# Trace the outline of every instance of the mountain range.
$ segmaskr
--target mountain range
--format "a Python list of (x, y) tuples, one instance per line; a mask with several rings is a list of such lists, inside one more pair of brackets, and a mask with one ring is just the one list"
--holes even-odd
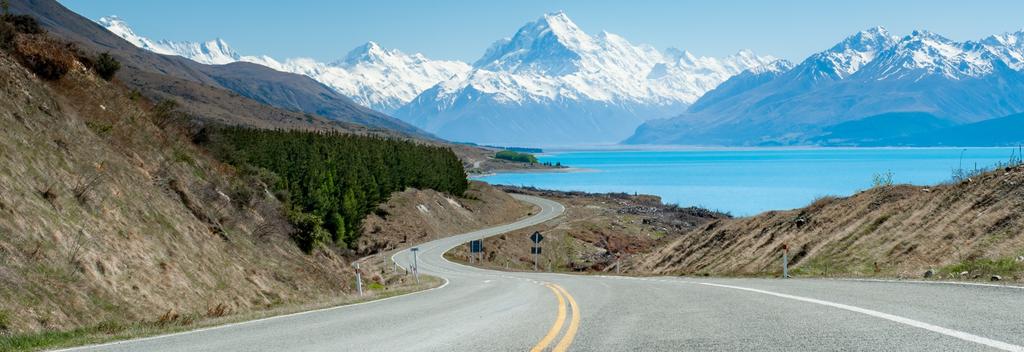
[[(901, 37), (892, 35), (881, 26), (854, 34), (827, 50), (814, 54), (795, 66), (778, 65), (773, 69), (758, 68), (735, 76), (701, 98), (684, 113), (672, 118), (649, 121), (640, 127), (625, 143), (642, 144), (746, 145), (779, 145), (832, 144), (851, 145), (874, 144), (887, 139), (886, 132), (907, 123), (902, 117), (918, 118), (920, 113), (935, 117), (920, 127), (968, 124), (1024, 112), (1024, 31), (993, 36), (977, 41), (957, 42), (928, 31), (916, 31)], [(841, 123), (844, 136), (831, 136)]]
[(457, 61), (431, 60), (420, 54), (407, 54), (370, 42), (352, 50), (343, 58), (329, 64), (301, 58), (279, 61), (267, 56), (241, 56), (221, 39), (199, 42), (155, 41), (135, 34), (123, 20), (115, 17), (101, 18), (98, 22), (112, 32), (141, 48), (155, 52), (180, 56), (204, 63), (251, 62), (281, 71), (306, 75), (365, 106), (388, 113), (446, 139), (490, 144), (513, 145), (525, 144), (536, 145), (614, 143), (624, 139), (646, 119), (672, 116), (684, 111), (689, 104), (733, 75), (775, 61), (772, 56), (758, 56), (746, 49), (726, 58), (700, 57), (679, 49), (661, 51), (645, 45), (635, 45), (620, 36), (605, 32), (592, 36), (584, 32), (563, 11), (545, 15), (519, 29), (512, 37), (497, 41), (472, 65)]
[(510, 37), (497, 41), (474, 63), (428, 59), (421, 54), (407, 54), (369, 42), (330, 64), (299, 58), (280, 61), (266, 56), (241, 56), (221, 39), (195, 42), (155, 41), (135, 34), (124, 21), (112, 16), (98, 20), (101, 25), (140, 48), (159, 53), (182, 56), (201, 63), (251, 62), (277, 70), (308, 76), (363, 105), (384, 112), (445, 139), (496, 145), (532, 145), (641, 144), (730, 145), (740, 146), (921, 144), (907, 140), (911, 129), (952, 128), (1024, 112), (1024, 31), (990, 36), (981, 40), (958, 42), (922, 29), (900, 37), (879, 26), (858, 32), (796, 64), (744, 50), (724, 58), (700, 57), (679, 49), (658, 50), (646, 45), (636, 45), (612, 33), (587, 34), (563, 12), (547, 14), (521, 27)]
[(393, 112), (414, 98), (421, 92), (442, 81), (463, 76), (471, 69), (468, 64), (458, 61), (431, 60), (420, 54), (407, 54), (395, 49), (385, 49), (372, 41), (351, 50), (342, 58), (334, 62), (326, 63), (307, 58), (293, 58), (280, 61), (268, 56), (242, 56), (221, 38), (200, 42), (178, 42), (162, 40), (154, 40), (136, 34), (126, 21), (116, 16), (101, 17), (97, 22), (108, 30), (140, 48), (161, 54), (180, 56), (203, 64), (218, 65), (240, 62), (254, 63), (280, 71), (305, 75), (323, 84), (365, 106), (386, 113)]

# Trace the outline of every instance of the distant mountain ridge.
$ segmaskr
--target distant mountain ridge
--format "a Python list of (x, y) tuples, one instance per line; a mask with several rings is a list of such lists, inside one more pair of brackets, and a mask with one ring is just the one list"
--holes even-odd
[(775, 58), (756, 55), (746, 50), (725, 58), (700, 57), (679, 49), (668, 49), (664, 53), (648, 46), (637, 46), (616, 35), (605, 32), (592, 36), (584, 32), (563, 13), (559, 11), (523, 26), (513, 37), (497, 41), (473, 66), (457, 61), (430, 60), (421, 54), (407, 54), (370, 42), (352, 50), (343, 58), (330, 63), (300, 58), (279, 61), (271, 57), (239, 55), (221, 39), (204, 42), (178, 42), (156, 41), (135, 34), (123, 20), (113, 17), (103, 17), (97, 22), (139, 47), (155, 52), (185, 57), (203, 63), (251, 62), (281, 71), (306, 75), (365, 106), (388, 113), (445, 138), (453, 140), (507, 145), (540, 144), (613, 143), (624, 138), (644, 120), (655, 117), (668, 117), (685, 110), (687, 105), (734, 74), (772, 62)]
[(757, 73), (752, 71), (735, 76), (701, 98), (686, 112), (674, 118), (650, 121), (639, 127), (626, 143), (635, 144), (766, 145), (789, 145), (816, 144), (824, 140), (829, 126), (881, 114), (900, 112), (918, 112), (934, 115), (952, 124), (972, 123), (1024, 111), (1024, 31), (992, 36), (979, 41), (957, 42), (928, 31), (915, 31), (903, 37), (892, 36), (882, 26), (855, 33), (827, 50), (812, 55), (791, 69)]
[(615, 143), (628, 136), (634, 128), (647, 119), (668, 116), (684, 111), (688, 105), (723, 81), (744, 70), (773, 62), (775, 58), (746, 51), (724, 58), (698, 57), (677, 48), (663, 53), (649, 46), (633, 44), (618, 35), (606, 32), (591, 36), (578, 27), (563, 11), (546, 15), (521, 27), (512, 37), (496, 41), (473, 66), (465, 78), (445, 81), (427, 90), (407, 105), (395, 112), (395, 116), (438, 135), (453, 140), (504, 145), (551, 145)]
[(156, 41), (136, 34), (124, 20), (115, 16), (101, 17), (97, 23), (136, 46), (159, 54), (180, 56), (203, 64), (227, 64), (237, 62), (250, 62), (271, 68), (279, 71), (305, 75), (325, 85), (367, 107), (387, 113), (393, 112), (416, 97), (419, 93), (444, 80), (463, 76), (471, 69), (468, 64), (458, 61), (432, 60), (419, 53), (407, 54), (395, 49), (385, 49), (372, 41), (353, 49), (343, 58), (329, 64), (306, 58), (293, 58), (280, 61), (268, 56), (244, 56), (237, 53), (222, 38), (201, 42), (186, 42)]

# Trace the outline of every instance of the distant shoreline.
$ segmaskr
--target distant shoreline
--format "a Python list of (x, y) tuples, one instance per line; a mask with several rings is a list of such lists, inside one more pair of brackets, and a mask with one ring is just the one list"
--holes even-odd
[(593, 169), (570, 167), (566, 167), (564, 168), (548, 168), (526, 169), (517, 169), (495, 170), (491, 172), (480, 174), (472, 174), (467, 176), (470, 178), (479, 178), (493, 176), (501, 174), (512, 174), (535, 173), (565, 173), (588, 172), (595, 172), (600, 170)]
[(594, 146), (568, 146), (543, 148), (544, 152), (534, 155), (543, 156), (548, 156), (566, 152), (642, 152), (665, 151), (754, 151), (777, 150), (911, 150), (918, 149), (922, 150), (933, 149), (1017, 149), (1018, 146), (899, 146), (873, 146), (867, 147), (845, 146), (766, 146), (762, 147), (750, 146), (708, 146), (686, 145), (596, 145)]

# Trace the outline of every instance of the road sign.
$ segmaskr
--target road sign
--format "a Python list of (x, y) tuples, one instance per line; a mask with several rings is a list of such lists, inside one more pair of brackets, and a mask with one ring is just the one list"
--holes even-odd
[(532, 241), (535, 243), (540, 243), (544, 238), (544, 236), (539, 232), (534, 232), (530, 237), (531, 241)]
[(478, 253), (483, 252), (482, 240), (474, 240), (469, 242), (470, 248), (471, 253)]
[(414, 247), (410, 249), (413, 252), (415, 252), (419, 250), (419, 248), (418, 247)]
[(542, 247), (531, 247), (531, 254), (541, 254), (542, 252)]

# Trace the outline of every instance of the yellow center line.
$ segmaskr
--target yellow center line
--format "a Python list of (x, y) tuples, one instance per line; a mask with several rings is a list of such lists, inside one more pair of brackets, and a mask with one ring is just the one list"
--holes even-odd
[(530, 352), (541, 352), (555, 339), (562, 328), (566, 317), (566, 310), (565, 301), (561, 293), (552, 285), (548, 284), (547, 286), (555, 295), (558, 301), (558, 312), (556, 320), (554, 324), (549, 331), (537, 345), (532, 348)]
[(578, 329), (580, 320), (580, 315), (577, 303), (571, 295), (563, 288), (557, 285), (551, 284), (556, 288), (565, 296), (571, 306), (572, 317), (567, 330), (561, 341), (557, 344), (553, 350), (553, 352), (562, 352), (566, 351), (573, 341)]

